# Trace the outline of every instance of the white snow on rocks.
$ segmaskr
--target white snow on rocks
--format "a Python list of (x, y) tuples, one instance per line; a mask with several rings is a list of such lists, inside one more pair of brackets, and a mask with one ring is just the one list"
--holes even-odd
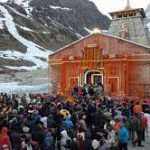
[(1, 3), (5, 3), (9, 1), (8, 0), (0, 0)]
[(84, 26), (84, 30), (85, 30), (89, 33), (91, 34), (93, 32), (91, 30), (85, 27)]
[(0, 29), (3, 29), (4, 27), (4, 19), (0, 18)]
[(66, 10), (68, 11), (71, 10), (70, 8), (62, 7), (49, 5), (49, 7), (53, 9)]
[(25, 18), (33, 20), (32, 18), (28, 16), (17, 11), (16, 9), (9, 6), (7, 6), (11, 11), (20, 16)]
[(18, 27), (26, 31), (32, 32), (36, 32), (35, 31), (28, 28), (28, 27), (17, 25)]
[[(18, 54), (25, 60), (27, 60), (35, 63), (36, 64), (35, 68), (46, 68), (48, 66), (47, 62), (40, 60), (42, 59), (37, 59), (40, 57), (47, 58), (50, 53), (48, 50), (46, 50), (42, 47), (26, 39), (20, 35), (19, 34), (17, 30), (16, 26), (13, 20), (13, 17), (11, 15), (4, 6), (0, 5), (0, 10), (4, 17), (5, 18), (2, 18), (7, 29), (10, 34), (21, 43), (25, 46), (27, 47), (27, 51), (24, 55), (24, 53), (16, 53)], [(13, 55), (12, 56), (13, 58)]]
[(35, 93), (48, 93), (48, 89), (50, 85), (47, 84), (49, 83), (45, 84), (31, 86), (27, 85), (29, 86), (25, 85), (19, 85), (19, 82), (9, 82), (7, 83), (0, 83), (0, 93), (6, 93), (6, 92), (10, 94), (14, 94), (27, 93), (32, 93), (30, 92)]
[(33, 9), (30, 5), (29, 7), (29, 4), (31, 0), (15, 0), (14, 2), (18, 5), (22, 6), (25, 10), (27, 14), (28, 17), (31, 17), (33, 15), (31, 13)]

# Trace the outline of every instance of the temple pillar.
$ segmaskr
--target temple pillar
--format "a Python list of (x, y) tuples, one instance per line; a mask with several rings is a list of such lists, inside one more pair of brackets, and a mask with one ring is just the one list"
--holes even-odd
[(61, 67), (60, 81), (60, 88), (62, 90), (58, 92), (63, 92), (64, 93), (66, 89), (66, 80), (67, 76), (66, 67), (66, 62), (62, 62)]

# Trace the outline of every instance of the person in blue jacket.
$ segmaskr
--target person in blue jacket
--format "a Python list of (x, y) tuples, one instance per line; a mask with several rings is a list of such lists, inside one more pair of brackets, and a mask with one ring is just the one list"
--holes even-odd
[(129, 138), (129, 134), (127, 129), (121, 121), (120, 126), (120, 128), (118, 132), (118, 136), (119, 146), (119, 150), (128, 150), (128, 144)]
[(67, 129), (69, 129), (73, 127), (73, 123), (71, 119), (71, 116), (69, 115), (68, 114), (65, 118), (64, 123)]

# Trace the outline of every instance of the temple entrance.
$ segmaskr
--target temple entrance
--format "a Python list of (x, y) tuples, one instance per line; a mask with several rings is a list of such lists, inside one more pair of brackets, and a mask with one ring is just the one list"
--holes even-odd
[(90, 70), (86, 72), (85, 75), (84, 80), (85, 78), (85, 84), (93, 84), (98, 83), (99, 85), (99, 83), (103, 84), (103, 76), (99, 71), (95, 70)]

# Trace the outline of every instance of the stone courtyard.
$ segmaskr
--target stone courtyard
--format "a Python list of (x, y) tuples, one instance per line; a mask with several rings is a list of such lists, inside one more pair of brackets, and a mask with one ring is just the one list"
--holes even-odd
[(145, 147), (140, 147), (136, 146), (134, 148), (131, 142), (129, 144), (128, 150), (150, 150), (150, 137), (146, 137), (146, 141), (142, 143), (144, 146)]

